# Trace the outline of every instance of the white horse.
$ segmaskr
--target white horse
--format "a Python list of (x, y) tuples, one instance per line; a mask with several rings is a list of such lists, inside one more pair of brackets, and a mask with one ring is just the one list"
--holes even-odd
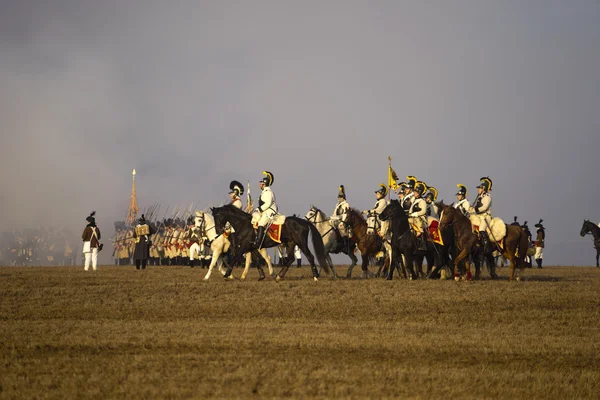
[[(212, 273), (214, 267), (217, 266), (218, 269), (224, 276), (226, 272), (223, 268), (223, 255), (228, 252), (232, 242), (229, 239), (229, 235), (234, 232), (230, 226), (226, 226), (222, 234), (217, 233), (213, 215), (201, 211), (200, 218), (204, 240), (205, 237), (209, 241), (212, 254), (212, 258), (209, 269), (203, 280), (208, 280)], [(274, 273), (270, 258), (267, 253), (267, 249), (261, 249), (259, 252), (266, 262), (271, 276), (274, 276)], [(251, 263), (251, 252), (245, 254), (246, 260), (245, 268), (240, 278), (242, 280), (246, 279)], [(230, 281), (234, 279), (233, 273), (229, 277)]]
[(351, 259), (352, 262), (350, 268), (352, 268), (357, 264), (358, 260), (354, 253), (355, 245), (353, 242), (348, 249), (338, 242), (338, 236), (333, 221), (325, 215), (323, 211), (313, 205), (312, 204), (305, 217), (305, 219), (313, 224), (319, 232), (323, 240), (326, 256), (326, 260), (332, 271), (334, 278), (338, 278), (329, 254), (332, 253), (336, 254), (341, 252), (348, 255)]
[[(367, 234), (375, 234), (381, 237), (383, 244), (383, 251), (386, 258), (389, 262), (389, 268), (392, 268), (392, 256), (391, 235), (391, 231), (389, 228), (390, 221), (382, 221), (374, 214), (370, 213), (367, 217)], [(378, 269), (377, 278), (380, 275), (383, 268), (383, 266)]]

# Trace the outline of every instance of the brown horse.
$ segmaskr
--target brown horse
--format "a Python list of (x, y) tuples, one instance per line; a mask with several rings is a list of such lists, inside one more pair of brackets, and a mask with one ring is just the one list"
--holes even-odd
[[(459, 251), (457, 256), (454, 260), (455, 270), (458, 271), (458, 266), (460, 262), (464, 260), (467, 276), (470, 276), (470, 263), (467, 257), (475, 251), (476, 246), (479, 242), (477, 234), (473, 232), (473, 230), (470, 219), (453, 207), (442, 202), (436, 204), (440, 209), (440, 230), (448, 226), (452, 226), (455, 234), (455, 242)], [(502, 247), (496, 245), (504, 257), (510, 261), (510, 281), (514, 279), (515, 271), (515, 267), (518, 266), (520, 270), (518, 281), (523, 274), (525, 267), (525, 261), (528, 245), (527, 235), (520, 226), (506, 225), (506, 237), (502, 240), (503, 244)]]
[[(360, 211), (353, 208), (350, 208), (347, 212), (344, 221), (350, 228), (352, 232), (354, 240), (361, 254), (362, 260), (362, 269), (361, 278), (374, 277), (375, 275), (368, 270), (369, 261), (371, 261), (379, 251), (383, 250), (383, 241), (376, 233), (367, 233), (367, 223)], [(350, 266), (347, 273), (347, 278), (351, 278), (353, 266)], [(389, 264), (389, 257), (386, 256), (386, 264)]]

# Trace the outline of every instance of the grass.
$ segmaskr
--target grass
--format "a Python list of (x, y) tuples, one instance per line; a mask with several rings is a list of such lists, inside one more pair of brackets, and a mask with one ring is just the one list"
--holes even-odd
[[(206, 270), (177, 267), (150, 267), (145, 271), (109, 266), (85, 273), (82, 267), (0, 267), (0, 398), (272, 398), (276, 397), (413, 398), (598, 398), (600, 391), (600, 269), (555, 267), (526, 270), (523, 282), (493, 281), (462, 282), (446, 281), (321, 280), (313, 282), (308, 268), (291, 269), (285, 282), (256, 282), (257, 274), (252, 270), (247, 281), (223, 281), (217, 272), (208, 283), (201, 280)], [(508, 267), (498, 271), (507, 277)]]

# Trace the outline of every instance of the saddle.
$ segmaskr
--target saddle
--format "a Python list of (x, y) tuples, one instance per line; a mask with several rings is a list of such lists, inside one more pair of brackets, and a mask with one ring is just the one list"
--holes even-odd
[[(489, 238), (491, 242), (496, 242), (500, 245), (507, 233), (507, 229), (506, 225), (500, 217), (496, 217), (491, 219), (486, 230), (488, 234)], [(479, 227), (481, 223), (480, 216), (475, 214), (471, 214), (469, 218), (470, 218), (473, 230), (474, 233), (478, 234), (479, 231)]]
[[(442, 245), (444, 244), (439, 226), (439, 220), (433, 217), (428, 216), (426, 218), (428, 233), (429, 233), (427, 239), (429, 241)], [(417, 226), (413, 224), (412, 228), (415, 233), (420, 232), (422, 228)], [(417, 237), (421, 237), (418, 234)]]

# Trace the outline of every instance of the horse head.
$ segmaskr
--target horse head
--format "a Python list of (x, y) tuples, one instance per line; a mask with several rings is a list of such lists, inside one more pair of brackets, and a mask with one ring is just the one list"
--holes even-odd
[(311, 205), (309, 210), (305, 216), (304, 218), (308, 221), (312, 223), (315, 223), (317, 219), (317, 217), (318, 209), (313, 205)]
[(393, 199), (379, 215), (379, 219), (383, 221), (386, 221), (395, 216), (398, 216), (405, 215), (404, 211), (398, 200), (394, 199)]
[(588, 234), (591, 233), (590, 222), (589, 220), (584, 220), (581, 231), (580, 232), (580, 236), (583, 237)]
[(361, 224), (366, 226), (366, 222), (361, 213), (357, 210), (353, 208), (349, 208), (345, 215), (345, 216), (342, 222), (343, 222), (348, 225), (351, 229), (353, 229)]
[(440, 218), (439, 227), (442, 231), (445, 227), (450, 226), (455, 222), (456, 214), (458, 212), (454, 207), (450, 205), (446, 205), (442, 202), (436, 203), (440, 210)]

